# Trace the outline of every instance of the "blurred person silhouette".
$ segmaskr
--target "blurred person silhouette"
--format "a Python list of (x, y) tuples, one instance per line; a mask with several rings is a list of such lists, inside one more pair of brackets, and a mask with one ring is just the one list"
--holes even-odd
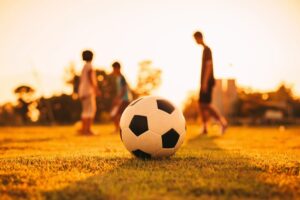
[(14, 91), (15, 95), (17, 95), (18, 101), (18, 103), (15, 109), (16, 109), (16, 111), (20, 116), (23, 124), (26, 124), (31, 121), (29, 115), (30, 115), (30, 111), (29, 107), (35, 102), (34, 94), (35, 90), (30, 86), (26, 85), (19, 85)]
[(120, 129), (119, 124), (120, 119), (123, 112), (130, 103), (131, 98), (131, 94), (129, 88), (129, 87), (125, 78), (121, 72), (121, 66), (119, 62), (114, 62), (112, 65), (113, 70), (111, 74), (115, 82), (116, 91), (116, 95), (114, 98), (110, 115), (114, 122), (115, 126), (115, 132), (119, 132)]
[(27, 102), (23, 99), (22, 98), (18, 98), (18, 106), (17, 104), (16, 109), (17, 113), (19, 113), (21, 117), (23, 124), (27, 124), (30, 120), (28, 115), (29, 111), (29, 106), (31, 103), (32, 102)]
[(81, 73), (78, 94), (82, 104), (82, 111), (81, 116), (82, 124), (82, 128), (80, 131), (81, 134), (86, 135), (91, 135), (95, 134), (91, 131), (91, 127), (95, 116), (96, 110), (96, 96), (101, 94), (100, 93), (100, 89), (99, 91), (97, 84), (96, 75), (92, 65), (93, 56), (93, 52), (89, 50), (86, 50), (82, 52), (82, 58), (85, 63)]
[(213, 107), (211, 103), (212, 101), (212, 93), (215, 82), (213, 66), (213, 62), (211, 49), (205, 44), (202, 33), (198, 31), (194, 33), (194, 40), (195, 38), (197, 44), (203, 46), (202, 62), (201, 75), (201, 79), (200, 83), (201, 85), (200, 89), (199, 98), (200, 111), (202, 115), (203, 127), (201, 134), (206, 134), (208, 133), (207, 128), (207, 123), (210, 116), (214, 117), (220, 124), (221, 126), (221, 131), (223, 135), (228, 125), (227, 120)]

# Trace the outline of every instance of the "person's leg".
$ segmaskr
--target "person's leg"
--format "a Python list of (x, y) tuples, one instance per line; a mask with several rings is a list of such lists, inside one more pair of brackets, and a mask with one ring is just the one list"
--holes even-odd
[(87, 114), (88, 115), (87, 122), (87, 135), (94, 135), (94, 134), (91, 129), (94, 119), (96, 112), (96, 98), (95, 96), (91, 96), (90, 98), (89, 96)]
[(81, 124), (82, 126), (80, 131), (79, 129), (79, 133), (81, 134), (85, 134), (86, 132), (87, 126), (87, 122), (86, 118), (82, 117), (81, 120)]
[(115, 131), (117, 134), (120, 130), (120, 120), (122, 115), (124, 111), (130, 103), (128, 102), (130, 101), (125, 101), (123, 100), (120, 106), (119, 107), (119, 108), (115, 117), (114, 116)]
[(115, 131), (116, 133), (119, 132), (120, 126), (119, 128), (120, 117), (122, 117), (118, 114), (116, 114), (116, 116), (114, 118)]
[(87, 123), (86, 127), (87, 125), (86, 130), (86, 135), (94, 135), (94, 134), (91, 129), (91, 127), (93, 122), (93, 118), (87, 118)]
[(220, 123), (221, 117), (219, 113), (213, 105), (207, 105), (207, 109), (212, 117), (213, 117), (218, 121), (219, 121)]
[(86, 134), (87, 129), (87, 125), (86, 110), (87, 108), (86, 103), (86, 99), (81, 99), (82, 108), (81, 119), (81, 123), (82, 127), (80, 131), (79, 129), (79, 133), (82, 134)]
[(96, 104), (93, 98), (94, 97), (87, 97), (82, 100), (82, 134), (85, 135), (89, 135), (93, 134), (91, 130), (91, 126), (93, 121), (96, 109)]
[(201, 90), (200, 89), (199, 99), (199, 103), (200, 111), (202, 119), (203, 127), (202, 132), (199, 134), (207, 134), (208, 132), (207, 127), (207, 123), (209, 118), (207, 109), (207, 105), (208, 105), (207, 103), (209, 99), (208, 98), (208, 94), (206, 90), (206, 92)]
[(209, 105), (208, 104), (207, 109), (210, 113), (220, 124), (222, 128), (222, 134), (224, 133), (226, 129), (228, 124), (227, 121), (224, 116), (223, 116), (218, 112), (216, 108), (211, 105)]
[(81, 129), (78, 130), (78, 131), (79, 134), (83, 134), (84, 132), (85, 126), (85, 122), (84, 118), (81, 118)]
[(201, 133), (199, 134), (206, 134), (208, 133), (207, 128), (208, 115), (207, 114), (207, 105), (203, 103), (200, 103), (200, 109), (202, 120), (203, 125), (203, 129)]
[(225, 118), (217, 111), (217, 109), (212, 106), (211, 101), (212, 103), (213, 91), (213, 86), (210, 86), (206, 92), (202, 95), (204, 102), (206, 103), (205, 108), (209, 114), (210, 115), (216, 119), (220, 124), (222, 129), (222, 134), (224, 133), (227, 127), (227, 122)]

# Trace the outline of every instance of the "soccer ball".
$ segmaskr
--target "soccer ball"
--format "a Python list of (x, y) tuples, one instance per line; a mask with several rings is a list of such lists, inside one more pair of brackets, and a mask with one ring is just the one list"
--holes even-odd
[(183, 143), (186, 133), (186, 123), (182, 112), (171, 103), (169, 101), (159, 97), (149, 96), (145, 97), (142, 97), (132, 102), (124, 111), (120, 120), (120, 135), (123, 142), (128, 151), (129, 151), (138, 158), (149, 158), (168, 157), (174, 154)]

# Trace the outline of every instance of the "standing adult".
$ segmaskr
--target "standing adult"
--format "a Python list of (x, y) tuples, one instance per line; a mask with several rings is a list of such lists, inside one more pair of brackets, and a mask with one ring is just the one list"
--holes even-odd
[(211, 103), (212, 101), (212, 94), (215, 83), (212, 54), (211, 49), (205, 44), (202, 33), (198, 31), (194, 33), (194, 37), (196, 41), (196, 43), (202, 46), (203, 46), (202, 62), (201, 75), (201, 80), (200, 84), (201, 84), (199, 96), (199, 99), (200, 111), (202, 115), (203, 127), (202, 133), (200, 134), (206, 134), (208, 133), (207, 128), (207, 123), (210, 116), (214, 117), (220, 124), (221, 126), (222, 133), (223, 135), (227, 127), (227, 120), (213, 107)]

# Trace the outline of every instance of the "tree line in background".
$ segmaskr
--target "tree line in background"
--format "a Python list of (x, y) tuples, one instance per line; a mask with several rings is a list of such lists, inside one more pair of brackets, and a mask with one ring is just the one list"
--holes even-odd
[[(245, 124), (252, 125), (259, 124), (257, 125), (266, 124), (292, 124), (299, 123), (300, 115), (300, 99), (296, 97), (293, 93), (291, 88), (286, 86), (285, 84), (281, 84), (275, 91), (265, 92), (264, 93), (258, 92), (249, 92), (241, 87), (237, 91), (237, 97), (232, 106), (232, 112), (226, 116), (232, 124)], [(191, 93), (187, 98), (185, 102), (184, 109), (184, 114), (186, 118), (190, 120), (195, 121), (199, 120), (200, 116), (198, 110), (198, 93)]]
[[(0, 125), (30, 125), (36, 124), (40, 125), (59, 124), (67, 124), (74, 123), (80, 120), (81, 110), (81, 104), (77, 94), (79, 85), (80, 77), (75, 71), (75, 66), (71, 64), (66, 68), (64, 76), (65, 83), (73, 88), (73, 94), (63, 94), (47, 98), (43, 97), (35, 98), (35, 90), (33, 87), (26, 85), (22, 85), (16, 88), (14, 92), (17, 98), (17, 102), (15, 106), (13, 103), (7, 103), (0, 107)], [(104, 70), (96, 69), (96, 74), (98, 86), (101, 91), (102, 95), (96, 99), (97, 103), (97, 111), (95, 121), (98, 122), (106, 122), (110, 121), (109, 113), (111, 109), (113, 100), (116, 94), (116, 82), (113, 76), (105, 71)], [(146, 60), (139, 63), (139, 69), (137, 75), (137, 83), (135, 88), (129, 87), (134, 100), (140, 96), (150, 95), (152, 91), (153, 91), (159, 87), (161, 83), (161, 70), (152, 66), (152, 61)]]
[[(75, 67), (71, 64), (65, 71), (65, 83), (73, 88), (73, 94), (63, 94), (47, 98), (43, 97), (36, 98), (34, 88), (26, 85), (19, 86), (13, 91), (17, 98), (17, 104), (7, 103), (0, 107), (0, 125), (13, 125), (36, 124), (40, 125), (59, 124), (69, 124), (80, 120), (81, 108), (80, 102), (76, 94), (79, 85), (80, 77), (75, 71)], [(248, 92), (240, 87), (237, 92), (237, 97), (233, 104), (231, 113), (226, 116), (233, 124), (251, 124), (286, 123), (296, 123), (300, 118), (300, 99), (294, 96), (292, 89), (283, 84), (277, 90), (263, 93), (257, 92)], [(110, 121), (109, 111), (111, 110), (113, 99), (116, 93), (115, 81), (113, 76), (103, 70), (97, 69), (96, 74), (99, 87), (103, 96), (97, 98), (97, 110), (95, 122), (106, 122)], [(151, 61), (147, 60), (140, 63), (137, 75), (137, 83), (135, 88), (130, 88), (134, 100), (141, 96), (149, 95), (161, 85), (161, 71), (153, 66)], [(186, 98), (183, 110), (185, 116), (188, 121), (199, 121), (200, 115), (198, 105), (198, 93), (194, 92)]]

